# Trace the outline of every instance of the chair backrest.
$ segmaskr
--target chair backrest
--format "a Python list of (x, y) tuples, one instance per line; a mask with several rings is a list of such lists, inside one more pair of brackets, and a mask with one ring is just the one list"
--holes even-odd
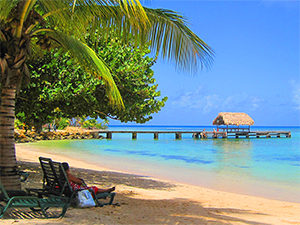
[(64, 186), (64, 183), (61, 182), (55, 170), (53, 165), (53, 161), (49, 158), (39, 157), (39, 159), (43, 173), (43, 188), (47, 193), (52, 194), (58, 195), (62, 195), (63, 191), (62, 190)]
[(73, 190), (68, 180), (67, 175), (61, 163), (60, 162), (56, 162), (49, 158), (39, 157), (40, 162), (43, 172), (43, 186), (44, 190), (51, 194), (60, 195), (64, 195), (68, 197), (72, 196), (73, 192)]
[(56, 173), (60, 183), (61, 183), (61, 186), (60, 186), (62, 193), (68, 197), (71, 197), (74, 193), (74, 192), (69, 182), (66, 172), (63, 167), (62, 164), (63, 163), (52, 161), (53, 168), (55, 172)]

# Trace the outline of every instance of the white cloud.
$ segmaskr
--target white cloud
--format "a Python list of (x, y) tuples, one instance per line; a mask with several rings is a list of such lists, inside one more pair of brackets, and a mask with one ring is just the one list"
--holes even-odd
[(291, 80), (290, 83), (292, 87), (292, 89), (293, 99), (292, 99), (295, 105), (295, 108), (300, 111), (300, 83), (295, 81), (296, 80)]
[(245, 93), (228, 96), (218, 94), (206, 93), (202, 87), (198, 87), (195, 91), (191, 91), (183, 94), (175, 99), (176, 100), (171, 101), (171, 104), (176, 107), (183, 108), (191, 110), (196, 110), (205, 114), (207, 114), (216, 111), (236, 111), (234, 112), (240, 111), (245, 112), (254, 111), (258, 109), (263, 101), (259, 97), (255, 96), (251, 96)]
[(261, 99), (255, 96), (251, 96), (253, 97), (250, 97), (251, 106), (253, 110), (255, 110), (259, 108), (260, 104), (262, 101)]

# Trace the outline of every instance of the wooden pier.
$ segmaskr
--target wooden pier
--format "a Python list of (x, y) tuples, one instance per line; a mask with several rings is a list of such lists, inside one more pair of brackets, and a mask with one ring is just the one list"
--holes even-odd
[(269, 138), (274, 137), (278, 138), (283, 137), (290, 138), (291, 136), (291, 132), (289, 131), (242, 131), (230, 132), (220, 131), (216, 132), (212, 131), (92, 131), (89, 133), (92, 133), (95, 138), (99, 137), (100, 134), (106, 134), (106, 139), (112, 139), (112, 134), (115, 133), (127, 133), (132, 135), (132, 139), (137, 139), (137, 134), (153, 134), (154, 139), (158, 139), (159, 138), (159, 134), (173, 134), (175, 135), (175, 139), (179, 140), (182, 139), (182, 134), (191, 134), (193, 138), (198, 139), (203, 138), (201, 139), (212, 138), (216, 139), (219, 138)]

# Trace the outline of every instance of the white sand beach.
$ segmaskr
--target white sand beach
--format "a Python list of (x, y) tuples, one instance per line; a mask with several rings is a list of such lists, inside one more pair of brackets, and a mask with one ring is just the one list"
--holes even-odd
[(106, 187), (115, 185), (117, 194), (115, 201), (121, 204), (118, 206), (106, 206), (99, 208), (78, 209), (74, 208), (70, 208), (63, 219), (51, 219), (33, 218), (21, 219), (10, 214), (1, 220), (1, 224), (300, 224), (300, 204), (238, 194), (219, 191), (198, 186), (188, 185), (154, 178), (139, 176), (118, 171), (112, 171), (97, 165), (92, 165), (81, 160), (69, 157), (52, 154), (47, 154), (36, 149), (32, 149), (25, 145), (17, 144), (17, 158), (23, 168), (31, 174), (25, 185), (29, 186), (33, 185), (37, 186), (41, 185), (41, 172), (34, 172), (39, 167), (38, 162), (38, 156), (50, 157), (56, 161), (68, 161), (74, 172), (86, 180), (88, 184)]

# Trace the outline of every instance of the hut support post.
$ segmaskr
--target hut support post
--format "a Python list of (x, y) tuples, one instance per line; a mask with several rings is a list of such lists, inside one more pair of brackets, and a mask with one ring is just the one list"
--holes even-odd
[(199, 139), (200, 133), (193, 133), (193, 138), (195, 139)]
[(106, 135), (106, 139), (112, 139), (112, 132), (107, 132)]
[(154, 132), (154, 139), (157, 140), (158, 140), (158, 133), (156, 132)]
[(175, 133), (175, 139), (182, 139), (182, 134), (180, 133)]
[(137, 133), (135, 132), (132, 133), (132, 138), (133, 140), (137, 139)]

